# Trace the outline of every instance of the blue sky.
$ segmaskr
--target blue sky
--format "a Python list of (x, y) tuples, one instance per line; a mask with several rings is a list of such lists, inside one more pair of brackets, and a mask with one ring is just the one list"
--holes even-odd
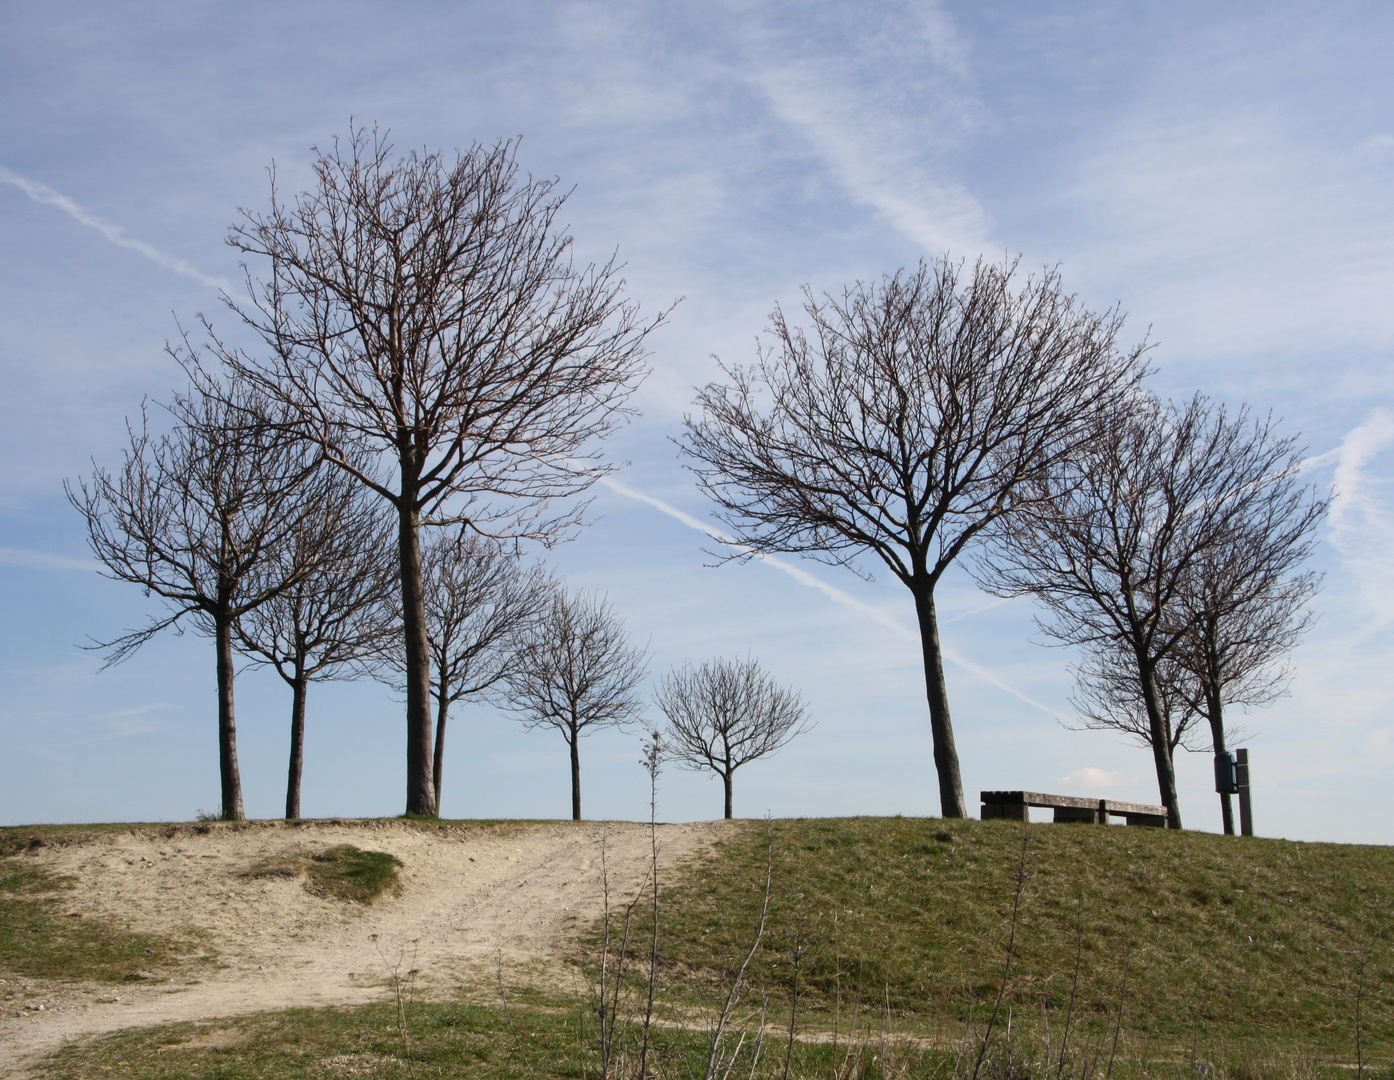
[[(1394, 658), (1394, 384), (1394, 12), (1384, 3), (694, 3), (690, 2), (0, 4), (0, 656), (0, 822), (186, 818), (217, 803), (212, 654), (206, 639), (168, 636), (112, 671), (75, 645), (137, 624), (151, 608), (138, 590), (99, 579), (60, 483), (119, 455), (126, 417), (179, 383), (163, 342), (200, 312), (230, 328), (217, 288), (241, 274), (223, 238), (239, 207), (264, 207), (271, 162), (289, 191), (305, 184), (311, 151), (356, 120), (389, 128), (398, 147), (454, 148), (521, 134), (523, 166), (574, 188), (564, 215), (584, 259), (623, 258), (630, 295), (652, 312), (686, 298), (653, 343), (654, 372), (638, 397), (644, 415), (610, 443), (623, 486), (599, 490), (593, 524), (550, 558), (573, 584), (607, 592), (661, 672), (686, 659), (751, 654), (806, 695), (817, 727), (777, 756), (736, 774), (737, 814), (933, 813), (937, 802), (910, 601), (903, 588), (806, 563), (709, 567), (701, 532), (636, 493), (704, 522), (708, 513), (671, 445), (694, 388), (717, 373), (711, 357), (747, 361), (772, 307), (945, 252), (1051, 263), (1090, 306), (1128, 311), (1128, 337), (1154, 341), (1155, 390), (1269, 408), (1310, 447), (1313, 479), (1338, 489), (1317, 561), (1327, 577), (1288, 698), (1248, 717), (1259, 832), (1305, 838), (1394, 843), (1387, 796), (1394, 770), (1389, 674)], [(1068, 654), (1042, 645), (1029, 601), (995, 602), (957, 575), (939, 597), (965, 789), (1020, 788), (1152, 800), (1156, 790), (1148, 753), (1106, 733), (1070, 731)], [(307, 815), (392, 814), (403, 805), (402, 709), (373, 682), (316, 686), (310, 696), (304, 805)], [(480, 707), (465, 707), (452, 726), (442, 812), (452, 816), (560, 816), (568, 809), (565, 745)], [(273, 675), (252, 671), (238, 682), (239, 737), (249, 814), (274, 816), (282, 805), (289, 696)], [(641, 817), (647, 797), (636, 738), (615, 732), (582, 744), (586, 816)], [(719, 813), (720, 785), (672, 770), (663, 779), (662, 816), (689, 820)], [(1187, 825), (1219, 828), (1207, 754), (1177, 762)]]

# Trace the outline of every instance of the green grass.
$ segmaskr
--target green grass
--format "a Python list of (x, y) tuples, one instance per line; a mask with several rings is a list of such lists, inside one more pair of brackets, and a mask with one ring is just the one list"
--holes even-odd
[[(450, 1078), (477, 1080), (583, 1080), (601, 1075), (595, 1014), (582, 1002), (555, 1002), (545, 1007), (416, 1002), (405, 1007), (405, 1040), (395, 1005), (290, 1010), (201, 1023), (177, 1023), (120, 1032), (69, 1045), (45, 1061), (35, 1073), (46, 1080), (322, 1080), (327, 1077)], [(834, 1042), (797, 1040), (790, 1048), (785, 1031), (772, 1027), (758, 1040), (758, 1025), (749, 1024), (744, 1039), (734, 1032), (722, 1047), (735, 1066), (726, 1075), (744, 1080), (783, 1080), (786, 1051), (792, 1080), (889, 1080), (893, 1078), (940, 1080), (969, 1076), (977, 1049), (972, 1039), (936, 1046), (868, 1028)], [(1119, 1080), (1332, 1080), (1352, 1074), (1332, 1060), (1278, 1051), (1237, 1052), (1212, 1042), (1176, 1050), (1127, 1041), (1111, 1073)], [(648, 1060), (650, 1077), (697, 1078), (703, 1075), (709, 1044), (707, 1031), (698, 1022), (687, 1027), (655, 1026)], [(1050, 1080), (1058, 1063), (1043, 1046), (1018, 1036), (1010, 1051), (1000, 1040), (986, 1057), (979, 1080)], [(630, 1015), (620, 1028), (609, 1074), (619, 1080), (637, 1077), (639, 1029)], [(1063, 1075), (1079, 1080), (1082, 1066), (1102, 1078), (1109, 1049), (1080, 1041), (1067, 1057)], [(1390, 1071), (1367, 1065), (1365, 1076), (1385, 1080)]]
[(353, 845), (338, 845), (312, 856), (307, 871), (309, 888), (321, 894), (368, 905), (385, 891), (397, 891), (400, 887), (398, 869), (404, 864), (389, 853), (361, 850)]
[[(503, 1008), (450, 1003), (408, 1005), (405, 1045), (395, 1005), (289, 1010), (203, 1024), (179, 1023), (118, 1033), (67, 1047), (45, 1062), (39, 1075), (49, 1080), (85, 1080), (108, 1077), (135, 1080), (172, 1080), (195, 1077), (219, 1080), (286, 1080), (305, 1077), (480, 1077), (498, 1080), (595, 1077), (599, 1073), (594, 1021), (585, 1007)], [(701, 1038), (693, 1032), (662, 1032), (657, 1057), (665, 1066), (692, 1059), (700, 1052)]]
[(0, 972), (22, 976), (76, 981), (123, 982), (143, 981), (188, 964), (193, 943), (121, 930), (96, 919), (71, 915), (62, 901), (73, 883), (27, 863), (22, 856), (0, 860)]
[[(1028, 839), (1013, 969), (1004, 1000), (1018, 1022), (1063, 1024), (1080, 949), (1074, 1020), (1103, 1031), (1116, 1017), (1125, 962), (1129, 970), (1124, 1024), (1131, 1038), (1173, 1046), (1197, 1040), (1300, 1048), (1352, 1061), (1356, 993), (1360, 993), (1365, 1048), (1387, 1060), (1394, 1051), (1394, 848), (1292, 842), (1135, 828), (912, 819), (824, 819), (773, 821), (773, 891), (768, 933), (751, 969), (752, 986), (784, 999), (792, 982), (794, 950), (801, 949), (800, 989), (809, 1023), (827, 1027), (835, 1015), (886, 1013), (926, 1029), (985, 1021), (1001, 983), (1023, 837)], [(660, 921), (662, 962), (669, 985), (695, 992), (724, 983), (750, 944), (762, 899), (767, 844), (764, 826), (750, 824), (727, 833), (715, 850), (668, 891)], [(635, 938), (645, 941), (641, 907)]]
[(381, 852), (365, 851), (345, 843), (316, 852), (294, 851), (283, 853), (251, 867), (246, 873), (248, 877), (297, 877), (305, 874), (307, 890), (314, 894), (368, 905), (386, 891), (397, 891), (400, 886), (398, 871), (403, 864), (393, 855)]
[(582, 1076), (580, 1071), (565, 1071), (576, 1060), (575, 1038), (568, 1038), (566, 1017), (529, 1018), (522, 1042), (531, 1053), (526, 1064), (504, 1017), (492, 1010), (459, 1005), (413, 1005), (410, 1010), (407, 1043), (404, 1049), (395, 1007), (376, 1005), (356, 1008), (296, 1009), (204, 1024), (174, 1024), (123, 1032), (66, 1048), (45, 1063), (39, 1075), (57, 1080), (111, 1077), (158, 1080), (193, 1077), (227, 1080), (349, 1076), (408, 1077), (418, 1073), (430, 1076), (530, 1077), (539, 1067), (543, 1076)]
[[(1394, 848), (1230, 838), (1158, 830), (913, 819), (824, 819), (773, 822), (772, 912), (739, 1015), (748, 1021), (763, 1008), (773, 1031), (756, 1068), (747, 1057), (731, 1076), (781, 1079), (793, 956), (800, 952), (800, 1032), (814, 1040), (795, 1044), (791, 1078), (950, 1077), (961, 1054), (973, 1056), (999, 990), (1023, 839), (1028, 839), (1012, 969), (982, 1080), (1051, 1080), (1067, 1013), (1074, 1028), (1063, 1077), (1102, 1076), (1101, 1053), (1122, 1016), (1117, 1078), (1284, 1080), (1351, 1075), (1357, 991), (1361, 997), (1365, 1076), (1394, 1079)], [(393, 1006), (304, 1010), (119, 1033), (66, 1048), (46, 1065), (46, 1077), (268, 1078), (355, 1076), (586, 1077), (599, 1075), (592, 1003), (551, 999), (520, 988), (509, 993), (513, 1008), (433, 1003), (407, 1006), (408, 1054)], [(749, 946), (763, 896), (767, 833), (760, 823), (738, 823), (724, 832), (715, 849), (668, 878), (661, 919), (660, 1018), (688, 1026), (655, 1031), (658, 1077), (701, 1077), (704, 1063), (703, 1007), (708, 1018)], [(356, 888), (355, 876), (388, 880), (374, 853), (342, 847), (332, 859), (310, 860)], [(632, 1071), (639, 986), (622, 997), (622, 1076)], [(16, 899), (61, 897), (62, 882), (17, 875), (1, 895)], [(422, 821), (410, 827), (443, 832), (519, 825)], [(645, 905), (636, 907), (631, 974), (641, 971)], [(62, 922), (61, 905), (34, 936), (86, 932)], [(4, 871), (27, 866), (22, 855), (0, 862)], [(1009, 1051), (1004, 1023), (1010, 1009), (1013, 1042)]]

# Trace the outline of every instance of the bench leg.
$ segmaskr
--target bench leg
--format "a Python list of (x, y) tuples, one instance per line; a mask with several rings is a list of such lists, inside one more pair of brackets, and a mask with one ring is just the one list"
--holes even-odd
[(1029, 816), (1028, 807), (1023, 803), (983, 803), (981, 807), (981, 820), (1002, 819), (1029, 822)]

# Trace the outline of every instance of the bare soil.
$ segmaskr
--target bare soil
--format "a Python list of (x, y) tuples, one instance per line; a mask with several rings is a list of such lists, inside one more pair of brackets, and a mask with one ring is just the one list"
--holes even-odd
[[(534, 823), (432, 829), (395, 821), (303, 823), (258, 822), (239, 827), (149, 829), (94, 834), (20, 855), (77, 882), (63, 902), (72, 917), (100, 918), (133, 931), (189, 937), (206, 944), (214, 958), (185, 975), (152, 972), (149, 979), (116, 987), (49, 983), (0, 973), (0, 1077), (17, 1077), (68, 1040), (128, 1027), (229, 1016), (270, 1009), (366, 1003), (392, 992), (393, 974), (413, 979), (418, 996), (498, 995), (498, 982), (564, 992), (579, 986), (577, 935), (603, 913), (602, 838), (612, 906), (633, 896), (649, 872), (650, 827), (632, 823)], [(402, 861), (401, 888), (366, 906), (310, 894), (302, 877), (249, 877), (252, 868), (340, 844), (390, 853)], [(658, 826), (660, 874), (706, 849), (723, 829), (720, 822)]]

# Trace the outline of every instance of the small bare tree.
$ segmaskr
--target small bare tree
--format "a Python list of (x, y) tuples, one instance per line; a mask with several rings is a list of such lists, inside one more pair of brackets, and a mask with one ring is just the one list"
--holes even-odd
[(596, 728), (622, 725), (638, 717), (645, 703), (635, 690), (646, 675), (647, 650), (630, 646), (622, 623), (605, 600), (583, 592), (571, 593), (558, 583), (551, 590), (538, 618), (531, 623), (505, 687), (506, 706), (530, 729), (551, 727), (561, 732), (569, 747), (573, 820), (581, 820), (579, 740)]
[(1158, 673), (1166, 662), (1179, 666), (1180, 645), (1195, 629), (1200, 615), (1191, 598), (1205, 566), (1222, 564), (1244, 527), (1272, 498), (1273, 478), (1287, 472), (1293, 455), (1290, 442), (1273, 437), (1269, 424), (1254, 422), (1243, 408), (1232, 419), (1224, 408), (1198, 394), (1185, 404), (1164, 406), (1149, 398), (1139, 398), (1130, 410), (1107, 420), (1085, 456), (1034, 480), (1030, 510), (1002, 523), (1001, 542), (984, 560), (984, 580), (1002, 595), (1035, 594), (1054, 617), (1042, 629), (1064, 643), (1083, 646), (1098, 656), (1130, 656), (1144, 713), (1161, 795), (1173, 828), (1181, 827), (1169, 733)]
[(690, 769), (707, 770), (721, 777), (724, 787), (724, 818), (732, 819), (733, 773), (742, 765), (773, 753), (797, 735), (809, 730), (805, 705), (798, 692), (780, 687), (754, 660), (715, 658), (694, 667), (689, 664), (664, 676), (656, 701), (668, 721), (664, 742), (668, 755)]
[(791, 325), (779, 309), (773, 313), (773, 347), (751, 369), (723, 368), (730, 385), (708, 385), (696, 399), (702, 415), (688, 420), (684, 450), (699, 463), (694, 470), (742, 547), (740, 558), (764, 552), (794, 552), (855, 570), (857, 556), (871, 552), (912, 592), (918, 620), (942, 813), (949, 818), (967, 814), (945, 684), (934, 594), (948, 567), (1002, 515), (1030, 504), (1036, 489), (1028, 482), (1071, 459), (1095, 436), (1095, 415), (1114, 411), (1142, 375), (1141, 346), (1120, 352), (1121, 317), (1113, 312), (1100, 316), (1079, 308), (1052, 270), (1019, 283), (1015, 263), (975, 265), (970, 272), (944, 258), (871, 284), (857, 283), (839, 298), (806, 296), (810, 332)]
[[(498, 691), (517, 666), (527, 630), (545, 609), (554, 584), (541, 566), (525, 566), (513, 547), (470, 532), (437, 536), (423, 547), (423, 593), (431, 663), (431, 693), (436, 706), (433, 761), (433, 779), (438, 801), (443, 783), (443, 759), (450, 706)], [(389, 648), (380, 659), (395, 676), (394, 687), (404, 689), (405, 666), (399, 649)]]
[[(1313, 622), (1307, 606), (1320, 584), (1320, 574), (1302, 569), (1316, 542), (1316, 528), (1327, 512), (1328, 502), (1300, 480), (1301, 458), (1295, 439), (1276, 436), (1270, 421), (1253, 422), (1251, 440), (1268, 448), (1269, 469), (1255, 481), (1242, 518), (1235, 522), (1224, 542), (1205, 552), (1193, 568), (1184, 591), (1182, 611), (1188, 629), (1176, 646), (1174, 667), (1182, 672), (1191, 707), (1208, 720), (1213, 752), (1219, 756), (1227, 750), (1225, 706), (1252, 708), (1268, 705), (1286, 692), (1290, 670), (1285, 660)], [(1229, 793), (1220, 793), (1224, 834), (1234, 835), (1233, 810)]]
[(276, 671), (292, 690), (291, 731), (285, 818), (298, 820), (300, 813), (307, 689), (310, 682), (342, 679), (358, 673), (396, 628), (395, 605), (396, 579), (391, 531), (375, 505), (364, 499), (361, 487), (340, 471), (326, 471), (318, 499), (285, 541), (255, 575), (258, 580), (296, 582), (237, 619), (237, 634), (242, 650)]
[[(412, 153), (398, 160), (378, 133), (353, 128), (347, 140), (317, 154), (314, 188), (283, 204), (273, 181), (269, 211), (247, 213), (228, 239), (233, 246), (270, 264), (264, 279), (248, 275), (249, 305), (232, 306), (270, 349), (266, 360), (223, 345), (220, 355), (231, 372), (286, 408), (297, 434), (318, 444), (327, 460), (350, 474), (390, 505), (397, 519), (407, 722), (407, 812), (434, 816), (430, 658), (422, 582), (420, 531), (424, 525), (462, 525), (484, 534), (556, 542), (581, 520), (582, 505), (547, 518), (547, 503), (585, 491), (603, 471), (594, 444), (627, 416), (625, 402), (645, 373), (643, 340), (654, 324), (641, 325), (634, 305), (623, 300), (618, 265), (574, 267), (555, 221), (565, 197), (553, 183), (519, 175), (513, 142), (471, 147), (451, 160), (437, 153)], [(360, 446), (372, 453), (366, 466), (355, 453)]]
[(92, 552), (112, 579), (133, 583), (165, 600), (168, 613), (139, 629), (94, 646), (109, 651), (108, 665), (124, 660), (162, 630), (189, 622), (215, 640), (222, 817), (231, 821), (245, 818), (237, 755), (234, 701), (234, 638), (237, 621), (297, 583), (308, 569), (292, 560), (273, 573), (269, 559), (289, 545), (325, 496), (318, 447), (288, 438), (275, 406), (246, 386), (216, 388), (203, 380), (187, 395), (175, 397), (169, 409), (176, 426), (167, 436), (151, 436), (144, 415), (140, 429), (131, 428), (122, 466), (115, 474), (95, 466), (91, 478), (65, 487), (70, 500), (86, 520)]

